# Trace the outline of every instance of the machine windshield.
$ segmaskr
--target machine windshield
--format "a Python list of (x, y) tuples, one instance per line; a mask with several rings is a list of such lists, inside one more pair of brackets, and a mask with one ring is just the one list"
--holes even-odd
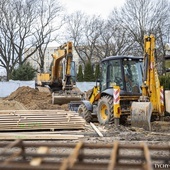
[(106, 85), (107, 81), (107, 67), (108, 65), (105, 61), (103, 64), (102, 62), (101, 69), (101, 83), (100, 81), (101, 85), (101, 91), (105, 90), (107, 87)]
[(102, 67), (101, 71), (102, 75), (101, 80), (101, 90), (105, 90), (106, 88), (113, 87), (113, 85), (119, 85), (121, 89), (123, 89), (122, 72), (120, 61), (121, 60), (109, 60), (111, 61), (104, 62), (102, 63)]
[(103, 62), (102, 61), (101, 76), (101, 86), (100, 86), (102, 91), (108, 88), (113, 87), (113, 85), (117, 85), (121, 88), (120, 89), (128, 92), (137, 93), (141, 93), (142, 77), (142, 62), (138, 60), (116, 59), (118, 60), (110, 60)]
[(140, 87), (142, 84), (142, 62), (141, 62), (137, 60), (124, 60), (123, 63), (124, 73), (125, 77), (125, 81), (126, 91), (128, 92), (139, 93), (141, 92), (141, 88)]

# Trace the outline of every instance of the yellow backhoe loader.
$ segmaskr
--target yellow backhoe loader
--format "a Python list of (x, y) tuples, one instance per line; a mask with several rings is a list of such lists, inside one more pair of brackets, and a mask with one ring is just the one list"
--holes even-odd
[(90, 96), (88, 100), (83, 100), (78, 109), (79, 114), (83, 116), (86, 120), (88, 122), (92, 121), (95, 114), (100, 124), (105, 124), (115, 122), (116, 126), (120, 123), (124, 124), (127, 123), (127, 118), (131, 117), (131, 122), (132, 126), (142, 127), (143, 128), (149, 130), (150, 126), (151, 116), (154, 118), (160, 118), (164, 117), (164, 103), (163, 86), (161, 88), (155, 64), (155, 37), (152, 35), (144, 37), (144, 57), (124, 56), (113, 56), (107, 57), (101, 61), (101, 76), (98, 82), (100, 84), (94, 87)]
[(47, 86), (49, 87), (51, 92), (52, 92), (52, 103), (55, 104), (63, 104), (68, 103), (71, 101), (77, 101), (81, 100), (82, 96), (79, 91), (78, 91), (74, 89), (75, 79), (75, 62), (73, 61), (72, 46), (72, 42), (68, 42), (57, 48), (57, 51), (52, 55), (53, 59), (53, 60), (50, 73), (39, 73), (37, 74), (36, 83), (36, 87), (42, 91), (42, 87)]

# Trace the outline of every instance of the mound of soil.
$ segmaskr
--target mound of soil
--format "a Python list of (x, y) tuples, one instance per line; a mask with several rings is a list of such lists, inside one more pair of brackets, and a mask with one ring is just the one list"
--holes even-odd
[(0, 99), (0, 110), (26, 110), (26, 109), (22, 103), (15, 101), (9, 101)]
[(37, 90), (33, 88), (31, 88), (27, 86), (22, 86), (24, 87), (19, 87), (17, 90), (12, 93), (7, 97), (3, 100), (14, 101), (16, 101), (21, 103), (22, 104), (27, 108), (25, 109), (32, 110), (38, 110), (45, 109), (49, 110), (54, 109), (62, 109), (66, 110), (68, 109), (68, 105), (55, 105), (51, 104), (51, 99), (52, 97), (50, 93), (46, 92), (40, 92)]

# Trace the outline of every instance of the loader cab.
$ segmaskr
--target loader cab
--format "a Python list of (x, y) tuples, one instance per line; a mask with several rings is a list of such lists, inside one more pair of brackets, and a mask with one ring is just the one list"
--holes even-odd
[(105, 90), (113, 88), (113, 85), (116, 85), (120, 87), (121, 91), (124, 95), (129, 94), (139, 94), (141, 93), (142, 77), (142, 65), (143, 63), (142, 58), (130, 56), (111, 56), (106, 58), (101, 61), (101, 69), (100, 88), (101, 92), (105, 91)]

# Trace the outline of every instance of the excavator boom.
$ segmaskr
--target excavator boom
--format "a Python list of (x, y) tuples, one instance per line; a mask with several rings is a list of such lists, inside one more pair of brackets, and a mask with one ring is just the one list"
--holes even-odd
[(47, 85), (49, 86), (51, 91), (52, 91), (52, 103), (55, 104), (65, 104), (70, 102), (71, 101), (76, 101), (81, 100), (82, 96), (81, 96), (80, 92), (75, 91), (73, 86), (75, 83), (76, 82), (72, 79), (75, 79), (75, 64), (73, 60), (72, 47), (72, 42), (68, 42), (64, 44), (57, 48), (56, 52), (53, 55), (52, 53), (53, 60), (51, 68), (51, 73), (41, 73), (37, 74), (37, 85), (37, 89), (41, 89), (39, 90), (44, 91), (44, 89), (43, 88), (39, 88), (38, 86), (43, 86)]
[(139, 99), (139, 102), (133, 102), (132, 105), (132, 126), (142, 127), (147, 130), (151, 130), (150, 119), (151, 121), (151, 117), (154, 113), (157, 116), (164, 116), (164, 104), (162, 99), (161, 101), (161, 97), (163, 94), (163, 87), (160, 86), (157, 70), (155, 66), (155, 37), (152, 35), (148, 36), (144, 36), (144, 67), (143, 71), (144, 71), (143, 75), (142, 94)]

